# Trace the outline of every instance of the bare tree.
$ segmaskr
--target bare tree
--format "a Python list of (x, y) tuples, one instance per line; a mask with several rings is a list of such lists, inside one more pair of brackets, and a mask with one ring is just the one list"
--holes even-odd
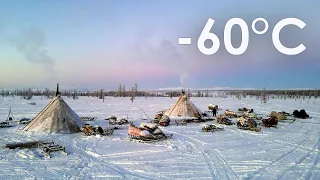
[(267, 96), (265, 88), (264, 88), (262, 92), (261, 93), (261, 99), (262, 103), (267, 103)]

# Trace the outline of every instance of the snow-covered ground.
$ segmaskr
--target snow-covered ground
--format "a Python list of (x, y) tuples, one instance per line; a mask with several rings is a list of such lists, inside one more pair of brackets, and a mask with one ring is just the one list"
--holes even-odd
[[(25, 133), (19, 131), (23, 126), (18, 126), (0, 129), (0, 179), (162, 179), (291, 179), (320, 179), (320, 165), (319, 161), (320, 147), (320, 99), (302, 100), (270, 100), (265, 105), (255, 99), (246, 98), (241, 100), (229, 98), (192, 98), (193, 103), (204, 111), (209, 103), (218, 104), (221, 109), (220, 114), (226, 109), (237, 110), (237, 108), (243, 106), (254, 109), (257, 113), (267, 115), (273, 110), (291, 112), (295, 109), (305, 109), (312, 119), (298, 120), (291, 124), (285, 123), (280, 123), (277, 128), (263, 128), (261, 132), (242, 131), (235, 126), (226, 126), (224, 131), (209, 133), (202, 133), (200, 124), (195, 123), (184, 126), (177, 126), (173, 125), (162, 128), (165, 133), (173, 133), (172, 139), (154, 143), (141, 143), (129, 141), (127, 137), (127, 126), (115, 131), (111, 137), (86, 137), (82, 133), (65, 135), (59, 134), (44, 135)], [(148, 118), (139, 108), (141, 108), (152, 118), (157, 111), (168, 109), (178, 98), (138, 98), (132, 103), (129, 98), (119, 98), (107, 97), (105, 102), (96, 98), (81, 97), (77, 100), (65, 98), (64, 99), (79, 116), (94, 116), (99, 118), (93, 123), (107, 128), (109, 123), (103, 119), (111, 116), (124, 117), (136, 122), (146, 122), (140, 118)], [(42, 99), (35, 97), (29, 101), (18, 98), (6, 97), (0, 97), (0, 118), (5, 120), (11, 105), (14, 118), (19, 119), (23, 117), (33, 118), (43, 108), (47, 105), (50, 99)], [(32, 140), (53, 140), (57, 143), (66, 147), (67, 155), (54, 154), (51, 159), (45, 159), (38, 149), (10, 150), (2, 147), (7, 143), (26, 141)], [(31, 102), (37, 102), (34, 106), (27, 104)]]

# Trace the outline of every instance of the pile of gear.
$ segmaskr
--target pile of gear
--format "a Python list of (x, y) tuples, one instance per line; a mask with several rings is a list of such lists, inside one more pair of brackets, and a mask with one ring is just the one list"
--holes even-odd
[(87, 136), (99, 135), (106, 136), (112, 135), (114, 131), (114, 129), (103, 129), (99, 126), (94, 126), (94, 127), (88, 124), (85, 124), (82, 128), (82, 132)]
[(221, 131), (225, 129), (222, 127), (220, 127), (214, 124), (204, 124), (202, 128), (202, 131), (205, 132), (210, 132)]
[(130, 122), (128, 120), (124, 118), (118, 119), (118, 118), (114, 116), (110, 116), (112, 117), (106, 119), (104, 120), (108, 120), (110, 125), (122, 125), (127, 124)]

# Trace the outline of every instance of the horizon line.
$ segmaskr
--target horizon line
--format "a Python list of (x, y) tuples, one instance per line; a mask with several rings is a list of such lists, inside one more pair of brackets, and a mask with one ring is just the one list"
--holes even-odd
[[(173, 87), (166, 87), (162, 88), (153, 88), (147, 89), (143, 88), (137, 91), (181, 91), (182, 89), (186, 90), (195, 91), (208, 91), (206, 90), (213, 91), (242, 91), (240, 90), (244, 91), (265, 90), (319, 90), (320, 88), (269, 88), (245, 88), (225, 87), (217, 87), (203, 88), (199, 88)], [(110, 91), (118, 91), (117, 89), (103, 88), (95, 88), (75, 87), (65, 87), (67, 88), (60, 87), (61, 92), (62, 91), (70, 91), (87, 92), (98, 91), (102, 90), (107, 92)], [(55, 90), (55, 88), (51, 89), (46, 87), (25, 87), (21, 88), (0, 88), (0, 91), (4, 90), (5, 91), (27, 90), (30, 89), (33, 91), (44, 91), (45, 89), (49, 89), (50, 91)], [(131, 91), (131, 88), (126, 91)]]

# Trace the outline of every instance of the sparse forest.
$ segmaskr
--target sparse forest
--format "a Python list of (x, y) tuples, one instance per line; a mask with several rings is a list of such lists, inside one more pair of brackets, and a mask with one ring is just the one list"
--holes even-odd
[[(317, 99), (320, 94), (320, 90), (316, 89), (312, 90), (272, 90), (262, 89), (260, 90), (192, 90), (188, 90), (188, 96), (193, 97), (216, 97), (225, 98), (230, 97), (238, 99), (247, 98), (245, 97), (255, 98), (261, 102), (266, 103), (270, 99), (301, 99), (299, 100)], [(178, 97), (181, 93), (181, 91), (146, 91), (138, 89), (138, 84), (136, 84), (130, 88), (126, 89), (126, 85), (120, 84), (118, 90), (112, 91), (106, 91), (102, 89), (93, 91), (87, 91), (65, 90), (61, 91), (61, 95), (65, 97), (70, 98), (77, 99), (79, 96), (96, 97), (104, 101), (106, 96), (117, 97), (130, 97), (133, 102), (135, 97)], [(50, 90), (47, 88), (44, 90), (34, 90), (30, 89), (24, 90), (16, 90), (10, 91), (2, 89), (0, 93), (1, 97), (8, 96), (18, 96), (24, 99), (29, 100), (34, 96), (40, 96), (43, 98), (51, 98), (55, 95), (55, 90)]]

